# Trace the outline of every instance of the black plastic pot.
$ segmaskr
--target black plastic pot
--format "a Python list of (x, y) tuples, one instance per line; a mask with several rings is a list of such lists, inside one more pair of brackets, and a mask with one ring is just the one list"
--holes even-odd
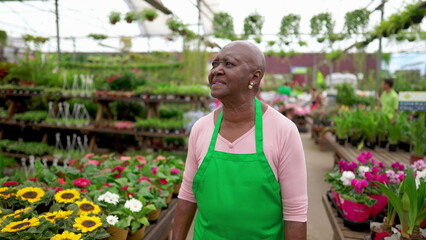
[(398, 144), (398, 148), (406, 152), (409, 152), (410, 150), (410, 144), (405, 142), (399, 142)]
[(360, 141), (358, 140), (360, 139), (352, 138), (351, 137), (351, 142), (350, 142), (353, 147), (357, 147), (358, 146)]
[(398, 144), (389, 144), (388, 150), (390, 151), (388, 152), (396, 152), (397, 150)]
[(380, 145), (379, 143), (380, 148), (386, 148), (386, 147), (388, 143), (388, 141), (384, 140), (386, 141), (380, 141)]
[(340, 145), (344, 146), (346, 141), (346, 139), (344, 138), (338, 138), (336, 135), (336, 140)]
[(365, 146), (370, 149), (374, 150), (376, 146), (376, 142), (365, 141)]
[(412, 16), (411, 19), (414, 24), (418, 24), (418, 23), (422, 22), (422, 20), (424, 16), (420, 15), (416, 16)]

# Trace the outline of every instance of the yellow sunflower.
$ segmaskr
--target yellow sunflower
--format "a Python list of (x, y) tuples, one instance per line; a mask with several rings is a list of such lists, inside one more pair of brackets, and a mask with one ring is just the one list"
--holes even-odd
[(45, 195), (45, 191), (40, 188), (36, 187), (26, 187), (19, 190), (16, 195), (20, 197), (23, 200), (25, 200), (31, 203), (37, 202), (41, 200)]
[(8, 193), (9, 189), (8, 187), (2, 187), (4, 188), (0, 188), (0, 197), (4, 199), (8, 199), (15, 194), (12, 194), (14, 193), (9, 192)]
[(90, 232), (102, 226), (102, 223), (100, 218), (96, 216), (87, 216), (83, 215), (75, 219), (75, 223), (73, 225), (77, 230), (83, 232), (83, 233)]
[(33, 218), (29, 219), (25, 219), (21, 221), (12, 222), (5, 226), (5, 227), (0, 231), (4, 233), (8, 232), (9, 233), (16, 232), (29, 228), (33, 226), (38, 226), (40, 223), (38, 218)]
[(72, 232), (65, 231), (61, 234), (58, 234), (49, 239), (52, 240), (82, 240), (81, 235), (82, 234), (76, 234)]
[(87, 200), (88, 199), (84, 199), (81, 201), (74, 202), (78, 205), (79, 209), (78, 215), (87, 215), (92, 213), (94, 214), (98, 214), (100, 211), (100, 207), (92, 202)]
[(28, 208), (22, 209), (16, 210), (16, 211), (10, 214), (3, 216), (2, 219), (5, 219), (9, 217), (12, 217), (16, 218), (20, 217), (21, 212), (22, 213), (25, 213), (29, 211), (32, 208), (30, 207), (26, 207)]
[(49, 212), (38, 217), (40, 220), (40, 218), (44, 218), (52, 223), (56, 223), (56, 220), (60, 218), (66, 218), (72, 214), (73, 212), (72, 210), (66, 211), (64, 211), (60, 210), (62, 211)]
[(58, 191), (60, 192), (56, 193), (54, 197), (57, 202), (62, 203), (72, 203), (76, 201), (76, 200), (80, 198), (80, 192), (74, 189), (65, 189), (67, 190)]

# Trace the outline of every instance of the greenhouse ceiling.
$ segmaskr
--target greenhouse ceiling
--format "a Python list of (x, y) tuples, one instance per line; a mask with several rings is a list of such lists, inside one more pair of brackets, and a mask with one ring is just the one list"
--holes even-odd
[[(343, 29), (344, 17), (346, 12), (361, 8), (366, 8), (371, 11), (369, 29), (371, 29), (380, 22), (380, 11), (373, 11), (383, 0), (300, 0), (296, 1), (282, 0), (245, 1), (239, 0), (230, 1), (220, 0), (200, 0), (201, 6), (201, 26), (198, 28), (199, 16), (197, 5), (197, 0), (111, 0), (107, 1), (97, 0), (58, 0), (59, 26), (61, 50), (65, 52), (115, 52), (120, 50), (120, 38), (124, 36), (131, 37), (133, 45), (130, 51), (141, 52), (157, 50), (170, 51), (182, 51), (182, 37), (175, 37), (170, 41), (171, 33), (166, 24), (166, 20), (172, 16), (178, 16), (194, 32), (207, 35), (206, 38), (219, 44), (223, 45), (230, 41), (211, 38), (213, 14), (219, 12), (227, 12), (233, 17), (235, 32), (240, 35), (243, 31), (243, 22), (245, 17), (251, 13), (256, 12), (265, 17), (265, 23), (262, 30), (263, 36), (263, 41), (259, 46), (265, 50), (267, 40), (276, 40), (280, 25), (281, 19), (286, 14), (292, 13), (301, 15), (301, 38), (308, 43), (305, 47), (294, 46), (295, 50), (301, 52), (318, 52), (328, 50), (309, 36), (310, 29), (309, 23), (312, 16), (322, 12), (327, 12), (331, 13), (336, 23), (335, 27), (337, 31)], [(0, 1), (0, 30), (5, 30), (9, 36), (9, 44), (15, 47), (23, 47), (22, 35), (29, 34), (51, 38), (41, 49), (56, 52), (55, 0), (11, 1)], [(139, 21), (130, 24), (122, 21), (113, 25), (109, 23), (108, 17), (112, 10), (124, 13), (131, 11), (140, 11), (146, 8), (154, 8), (150, 3), (157, 7), (161, 5), (163, 12), (157, 10), (160, 16), (152, 22)], [(426, 52), (426, 44), (420, 41), (402, 44), (395, 41), (385, 39), (383, 46), (385, 52)], [(406, 4), (416, 2), (412, 0), (388, 0), (385, 5), (384, 16), (385, 18), (403, 8)], [(364, 36), (357, 36), (352, 39), (339, 42), (337, 48), (346, 48), (358, 40), (362, 40)], [(89, 34), (105, 34), (109, 38), (100, 42), (88, 37)], [(367, 51), (372, 52), (377, 51), (377, 39), (368, 46)], [(419, 26), (425, 30), (426, 20)]]

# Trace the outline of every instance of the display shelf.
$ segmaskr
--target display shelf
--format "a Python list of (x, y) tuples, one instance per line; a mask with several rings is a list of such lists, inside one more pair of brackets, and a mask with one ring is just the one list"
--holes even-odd
[(166, 240), (171, 239), (171, 235), (173, 220), (175, 213), (177, 205), (177, 200), (175, 197), (169, 204), (167, 209), (164, 209), (161, 213), (158, 221), (155, 223), (147, 227), (143, 240)]

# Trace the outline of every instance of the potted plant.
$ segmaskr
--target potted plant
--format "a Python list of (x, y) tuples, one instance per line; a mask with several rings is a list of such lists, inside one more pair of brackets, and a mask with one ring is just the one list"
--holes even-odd
[(423, 159), (426, 152), (426, 129), (425, 125), (426, 123), (424, 114), (421, 114), (416, 120), (412, 121), (412, 136), (413, 146), (411, 154), (411, 163), (414, 163), (415, 161)]
[(345, 15), (345, 26), (347, 34), (350, 35), (354, 34), (363, 33), (365, 29), (368, 24), (369, 20), (370, 11), (364, 8), (360, 9), (358, 9), (353, 11), (347, 12)]
[(384, 114), (380, 112), (378, 114), (377, 133), (378, 137), (379, 145), (381, 148), (386, 148), (388, 142), (387, 138), (388, 130), (390, 122), (388, 117)]
[(127, 23), (132, 23), (132, 22), (137, 20), (139, 19), (139, 15), (135, 12), (133, 11), (129, 11), (131, 12), (127, 12), (124, 18), (125, 19)]
[(300, 19), (300, 15), (293, 14), (289, 14), (282, 17), (279, 34), (281, 40), (288, 39), (288, 37), (292, 36), (296, 37), (299, 35)]
[(389, 147), (390, 148), (388, 148), (390, 152), (394, 152), (397, 150), (398, 144), (399, 134), (400, 136), (399, 128), (395, 121), (392, 121), (389, 125), (388, 135)]
[(157, 19), (158, 14), (154, 9), (150, 9), (146, 8), (147, 9), (144, 9), (141, 13), (142, 18), (145, 20), (151, 21), (155, 20), (156, 17)]
[(114, 25), (115, 24), (121, 20), (121, 14), (120, 12), (112, 11), (109, 16), (109, 19), (110, 23)]
[(261, 37), (262, 28), (264, 23), (264, 17), (261, 15), (255, 12), (247, 16), (244, 20), (244, 37), (247, 38), (252, 35), (258, 38), (257, 40), (259, 41)]
[(345, 144), (347, 132), (347, 123), (344, 117), (345, 116), (341, 116), (337, 115), (333, 117), (334, 124), (335, 122), (336, 130), (337, 142), (341, 145), (343, 146)]
[(183, 28), (185, 27), (181, 20), (176, 17), (170, 17), (166, 22), (167, 25), (172, 32), (178, 32)]
[(424, 208), (426, 192), (426, 185), (423, 177), (415, 177), (413, 170), (414, 169), (408, 168), (405, 179), (404, 179), (396, 192), (395, 192), (387, 186), (381, 183), (376, 183), (382, 192), (388, 197), (391, 207), (389, 207), (394, 212), (387, 216), (392, 219), (394, 214), (399, 217), (401, 227), (400, 229), (401, 239), (424, 239), (419, 229), (419, 227), (426, 218), (426, 208)]
[(214, 36), (217, 38), (227, 39), (231, 40), (235, 40), (236, 38), (234, 30), (233, 20), (232, 16), (227, 13), (223, 12), (215, 13), (215, 14), (213, 18), (213, 28)]
[(89, 34), (88, 37), (90, 37), (94, 39), (95, 40), (103, 40), (108, 38), (108, 36), (104, 34), (97, 34), (91, 33), (93, 34)]
[(377, 136), (377, 130), (378, 118), (376, 112), (365, 112), (363, 118), (362, 125), (360, 126), (362, 129), (364, 137), (364, 145), (368, 148), (374, 150), (375, 146), (376, 146)]

